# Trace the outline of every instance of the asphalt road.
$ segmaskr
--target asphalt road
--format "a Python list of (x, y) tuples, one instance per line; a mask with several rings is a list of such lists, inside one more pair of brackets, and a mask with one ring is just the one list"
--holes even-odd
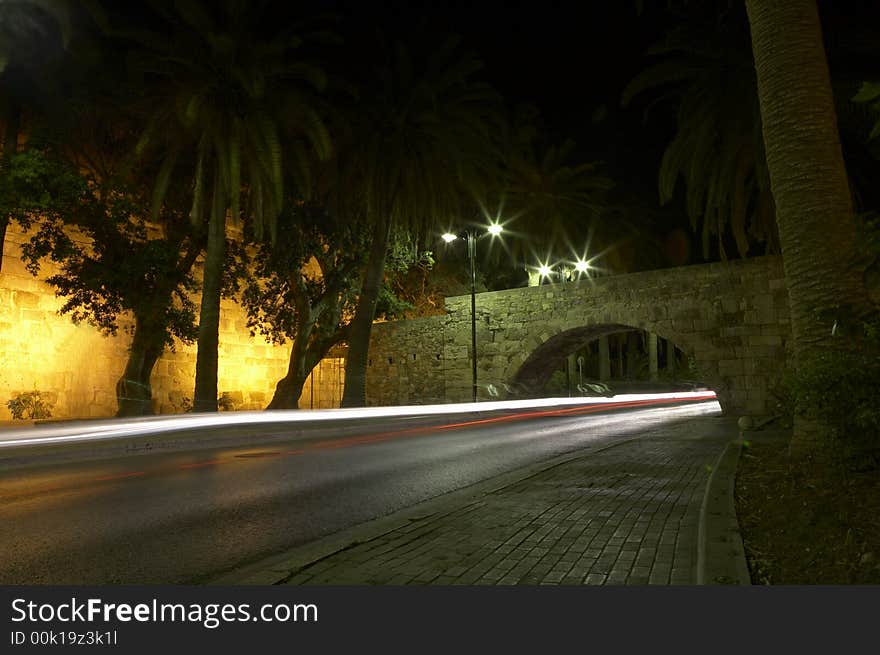
[(112, 460), (72, 463), (0, 473), (0, 584), (89, 584), (200, 583), (227, 571), (413, 504), (557, 455), (631, 436), (648, 435), (661, 424), (720, 412), (716, 401), (674, 406), (632, 409), (582, 415), (573, 412), (515, 420), (505, 417), (465, 421), (454, 426), (408, 428), (402, 419), (393, 419), (379, 432), (374, 422), (360, 435), (310, 437), (305, 435), (250, 448), (221, 448), (123, 457)]

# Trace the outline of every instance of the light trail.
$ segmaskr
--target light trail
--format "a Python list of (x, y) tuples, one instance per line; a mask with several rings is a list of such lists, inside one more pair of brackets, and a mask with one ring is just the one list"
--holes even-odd
[(272, 424), (291, 424), (314, 423), (327, 425), (349, 420), (454, 415), (525, 409), (569, 408), (574, 412), (579, 408), (612, 409), (658, 403), (711, 400), (716, 398), (714, 391), (652, 394), (623, 394), (609, 398), (558, 398), (410, 406), (400, 406), (322, 410), (278, 410), (254, 412), (210, 413), (74, 422), (63, 425), (40, 426), (0, 431), (0, 449), (26, 446), (49, 445), (128, 438), (137, 436), (216, 427), (227, 427)]

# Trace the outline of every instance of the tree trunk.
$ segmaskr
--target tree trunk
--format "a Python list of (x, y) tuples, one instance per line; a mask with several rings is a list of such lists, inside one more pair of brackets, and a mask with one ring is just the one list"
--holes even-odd
[(220, 306), (223, 270), (225, 258), (225, 212), (213, 212), (209, 224), (204, 270), (199, 321), (196, 371), (193, 408), (193, 412), (218, 412), (217, 400), (219, 328)]
[(291, 350), (287, 374), (278, 382), (272, 399), (266, 409), (298, 409), (298, 403), (304, 383), (317, 362), (320, 358), (308, 357), (308, 345), (315, 327), (315, 323), (310, 313), (312, 308), (306, 304), (299, 308), (300, 318), (296, 327), (296, 333)]
[(301, 395), (305, 381), (308, 379), (309, 373), (303, 373), (299, 370), (290, 372), (276, 384), (276, 388), (272, 400), (266, 408), (267, 410), (286, 409), (299, 409), (298, 402)]
[(391, 223), (389, 218), (375, 225), (369, 258), (364, 275), (364, 280), (351, 327), (345, 370), (345, 377), (342, 407), (363, 407), (366, 403), (366, 370), (371, 330), (379, 292), (384, 279), (384, 268)]
[[(797, 362), (820, 351), (847, 346), (844, 340), (832, 338), (833, 323), (848, 310), (859, 313), (866, 304), (866, 296), (854, 263), (855, 225), (851, 198), (839, 139), (831, 87), (816, 0), (747, 0), (767, 161), (789, 297), (794, 354)], [(791, 449), (807, 455), (823, 437), (821, 427), (804, 420), (798, 411)]]
[(116, 417), (153, 415), (150, 379), (153, 368), (164, 350), (164, 328), (158, 328), (149, 321), (135, 317), (135, 326), (125, 370), (116, 385), (116, 392), (118, 408)]

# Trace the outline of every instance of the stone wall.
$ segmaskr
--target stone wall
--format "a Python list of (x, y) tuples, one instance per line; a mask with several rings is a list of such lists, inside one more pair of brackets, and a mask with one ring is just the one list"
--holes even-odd
[[(18, 393), (36, 389), (47, 394), (54, 404), (53, 418), (108, 417), (116, 412), (115, 385), (124, 368), (129, 340), (123, 323), (117, 337), (105, 337), (87, 324), (73, 325), (68, 317), (56, 314), (62, 303), (50, 287), (30, 274), (19, 259), (20, 245), (25, 236), (12, 225), (7, 234), (0, 277), (0, 421), (12, 418), (5, 403)], [(244, 312), (233, 301), (223, 300), (221, 307), (218, 391), (228, 395), (236, 409), (262, 409), (271, 398), (276, 382), (286, 373), (290, 346), (274, 346), (260, 337), (249, 337)], [(159, 413), (182, 412), (191, 401), (194, 383), (196, 346), (178, 344), (174, 352), (167, 352), (157, 363), (151, 378), (155, 411)], [(315, 373), (315, 390), (307, 380), (300, 402), (300, 407), (336, 407), (341, 394), (338, 371), (341, 360), (337, 357), (322, 363)], [(43, 267), (41, 278), (54, 273), (50, 267)]]
[(367, 372), (367, 401), (369, 405), (397, 405), (438, 403), (447, 402), (451, 392), (455, 398), (457, 394), (458, 371), (469, 364), (468, 344), (461, 342), (455, 330), (448, 330), (449, 321), (447, 316), (434, 316), (427, 318), (375, 323), (372, 330)]
[[(478, 381), (481, 400), (488, 397), (485, 384), (517, 383), (539, 388), (569, 353), (592, 339), (628, 328), (638, 328), (660, 335), (694, 358), (701, 377), (716, 390), (725, 410), (735, 413), (763, 414), (769, 410), (769, 390), (785, 364), (790, 334), (788, 305), (781, 258), (766, 257), (583, 280), (563, 286), (556, 284), (477, 294)], [(447, 298), (447, 316), (374, 325), (368, 379), (371, 405), (426, 402), (441, 399), (448, 402), (471, 400), (470, 335), (470, 296)]]

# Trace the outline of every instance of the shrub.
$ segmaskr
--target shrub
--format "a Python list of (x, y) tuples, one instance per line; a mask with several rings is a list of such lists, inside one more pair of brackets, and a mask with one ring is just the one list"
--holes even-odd
[(41, 391), (35, 390), (34, 391), (16, 394), (16, 396), (7, 402), (7, 406), (15, 420), (29, 420), (50, 418), (52, 415), (53, 404)]
[(223, 392), (217, 399), (218, 405), (218, 411), (234, 411), (235, 407), (234, 401), (231, 395), (227, 392)]
[(789, 378), (787, 386), (794, 404), (804, 416), (818, 420), (829, 427), (846, 457), (870, 461), (875, 465), (880, 462), (880, 360), (878, 356), (878, 340), (876, 324), (865, 324), (864, 337), (858, 339), (860, 349), (821, 352), (799, 362), (797, 373)]

